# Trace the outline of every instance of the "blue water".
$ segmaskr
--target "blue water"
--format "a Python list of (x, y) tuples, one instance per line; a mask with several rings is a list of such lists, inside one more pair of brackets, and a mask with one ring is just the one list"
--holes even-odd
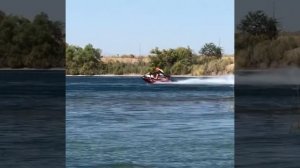
[(65, 167), (65, 70), (0, 70), (0, 151), (0, 167), (23, 168), (28, 167), (38, 168), (40, 167), (47, 168)]
[(228, 168), (233, 167), (234, 141), (233, 86), (230, 78), (200, 78), (196, 79), (176, 78), (177, 82), (157, 85), (146, 84), (141, 78), (135, 77), (67, 77), (66, 94), (66, 117), (67, 167), (128, 168), (148, 167), (153, 168), (182, 168), (186, 167), (201, 168), (211, 167), (216, 168)]

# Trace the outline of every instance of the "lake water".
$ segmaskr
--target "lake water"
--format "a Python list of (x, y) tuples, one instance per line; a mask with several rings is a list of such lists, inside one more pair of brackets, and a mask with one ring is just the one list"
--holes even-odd
[(64, 167), (65, 163), (65, 70), (0, 70), (0, 138), (0, 167), (17, 167), (21, 168), (30, 167), (41, 167), (45, 168)]
[(300, 71), (292, 68), (293, 69), (276, 69), (260, 71), (235, 71), (235, 129), (235, 166), (246, 168), (271, 168), (278, 167), (283, 168), (300, 167), (299, 157), (300, 155), (300, 115), (299, 78), (295, 78)]
[(201, 168), (211, 167), (216, 168), (229, 168), (234, 166), (234, 112), (233, 76), (214, 78), (175, 78), (176, 82), (155, 85), (147, 84), (139, 77), (96, 77), (67, 77), (66, 90), (66, 147), (67, 167), (71, 168), (76, 167), (119, 168), (182, 168), (186, 167)]

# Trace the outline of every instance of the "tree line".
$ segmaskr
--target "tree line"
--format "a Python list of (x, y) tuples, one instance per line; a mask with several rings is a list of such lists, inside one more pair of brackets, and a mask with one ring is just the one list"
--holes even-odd
[[(93, 47), (90, 43), (83, 47), (65, 44), (65, 39), (64, 24), (58, 21), (54, 21), (50, 20), (47, 14), (42, 12), (38, 14), (31, 20), (21, 16), (11, 15), (0, 11), (0, 68), (43, 68), (66, 67), (67, 74), (72, 74), (76, 75), (81, 74), (89, 75), (98, 74), (142, 74), (152, 70), (153, 67), (159, 66), (164, 69), (167, 73), (174, 74), (191, 74), (195, 72), (202, 74), (209, 72), (217, 72), (217, 69), (221, 71), (227, 63), (223, 63), (222, 59), (223, 52), (221, 47), (217, 46), (213, 43), (208, 43), (203, 46), (198, 53), (194, 53), (189, 47), (184, 47), (165, 49), (155, 48), (151, 50), (149, 57), (150, 61), (146, 62), (141, 59), (135, 63), (129, 63), (117, 61), (115, 62), (103, 62), (101, 50)], [(214, 68), (221, 64), (223, 67)], [(131, 58), (137, 57), (130, 54)]]
[(284, 32), (280, 31), (280, 24), (276, 18), (270, 17), (260, 10), (257, 11), (252, 11), (245, 15), (245, 16), (238, 25), (237, 30), (238, 30), (235, 35), (235, 54), (236, 66), (238, 69), (265, 68), (274, 68), (290, 66), (300, 66), (300, 33)]
[(8, 15), (1, 11), (0, 12), (0, 68), (8, 68), (6, 67), (15, 68), (43, 68), (64, 67), (65, 61), (65, 41), (64, 26), (62, 22), (56, 21), (51, 21), (46, 13), (42, 13), (38, 14), (31, 20), (24, 17), (12, 15)]
[[(217, 46), (213, 43), (206, 43), (196, 55), (189, 47), (183, 47), (164, 49), (155, 48), (150, 51), (149, 60), (148, 62), (143, 61), (143, 57), (137, 57), (131, 54), (126, 58), (136, 58), (139, 60), (134, 63), (129, 63), (118, 61), (110, 61), (105, 63), (100, 59), (103, 57), (100, 49), (96, 49), (91, 44), (81, 47), (67, 44), (66, 55), (67, 74), (76, 75), (82, 74), (83, 75), (108, 74), (116, 74), (120, 75), (125, 74), (143, 74), (147, 72), (152, 71), (154, 67), (161, 67), (168, 74), (174, 74), (181, 75), (188, 74), (203, 75), (208, 73), (220, 73), (225, 70), (227, 65), (233, 64), (233, 59), (221, 59), (223, 54), (221, 47)], [(223, 73), (232, 73), (233, 69), (232, 69)]]

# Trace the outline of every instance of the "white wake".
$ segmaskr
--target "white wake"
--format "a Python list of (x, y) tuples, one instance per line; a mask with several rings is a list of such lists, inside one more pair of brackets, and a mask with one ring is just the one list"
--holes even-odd
[(169, 82), (163, 82), (159, 84), (179, 84), (196, 85), (229, 85), (233, 85), (234, 83), (234, 75), (227, 75), (225, 76), (221, 76), (211, 77), (213, 76), (205, 77), (194, 78), (182, 79), (176, 79), (175, 81)]
[(253, 73), (249, 74), (243, 74), (239, 75), (237, 72), (237, 79), (238, 79), (237, 83), (239, 84), (258, 85), (300, 85), (300, 80), (299, 76), (300, 72), (300, 68), (296, 67), (288, 67), (290, 68), (285, 68), (269, 69), (257, 71), (247, 71)]

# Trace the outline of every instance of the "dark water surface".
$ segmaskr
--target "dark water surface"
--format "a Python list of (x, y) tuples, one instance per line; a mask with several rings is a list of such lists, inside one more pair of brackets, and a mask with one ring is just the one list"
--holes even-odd
[(0, 73), (0, 134), (0, 167), (23, 168), (35, 167), (52, 168), (65, 166), (65, 74), (64, 70), (1, 70)]
[(177, 78), (178, 82), (156, 85), (145, 84), (139, 77), (67, 77), (66, 109), (67, 113), (66, 127), (67, 137), (67, 167), (96, 167), (100, 168), (135, 167), (181, 168), (185, 167), (202, 168), (212, 167), (217, 168), (222, 167), (226, 168), (233, 167), (234, 144), (233, 139), (234, 132), (233, 93), (233, 86), (228, 79), (215, 79), (205, 78), (193, 79)]
[(235, 166), (241, 168), (278, 168), (296, 168), (300, 167), (299, 157), (300, 155), (300, 112), (299, 85), (260, 85), (256, 84), (254, 85), (235, 85), (235, 137)]

